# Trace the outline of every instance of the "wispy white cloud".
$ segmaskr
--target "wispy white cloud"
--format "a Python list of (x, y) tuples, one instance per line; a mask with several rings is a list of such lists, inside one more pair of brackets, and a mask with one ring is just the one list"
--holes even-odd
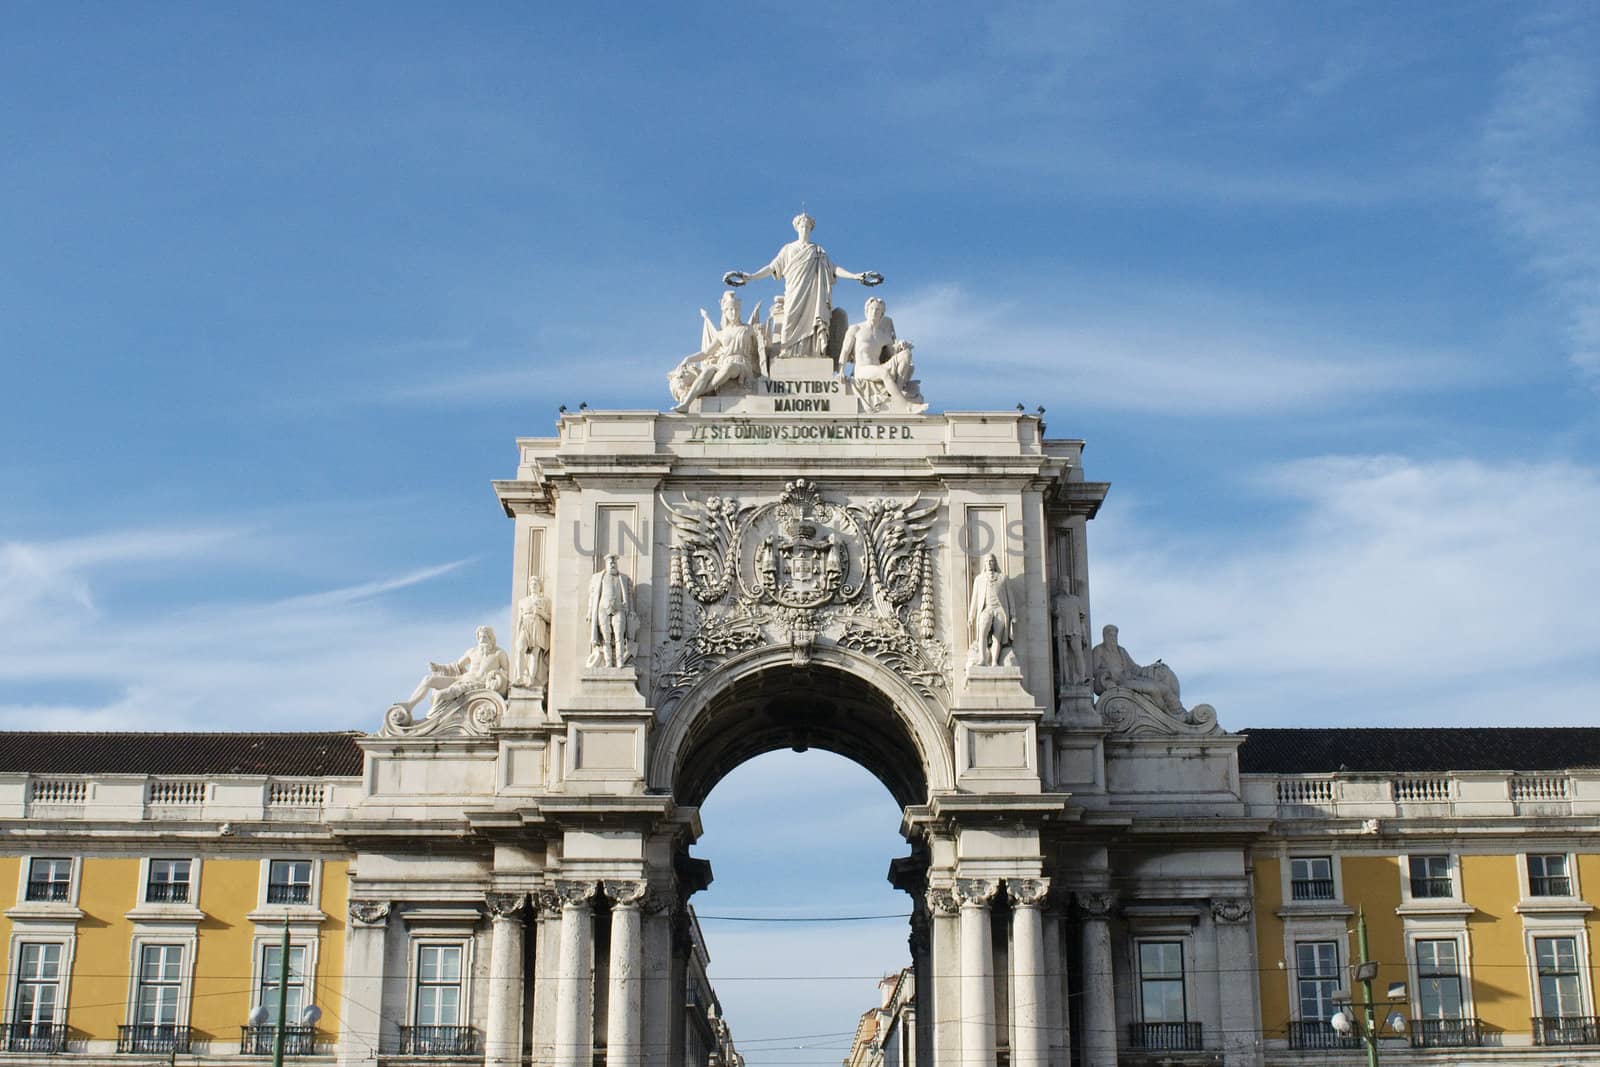
[(1140, 507), (1112, 499), (1092, 535), (1096, 623), (1119, 622), (1126, 645), (1145, 662), (1161, 656), (1184, 678), (1186, 700), (1215, 702), (1226, 725), (1504, 723), (1509, 718), (1556, 723), (1591, 722), (1600, 685), (1600, 620), (1591, 607), (1600, 596), (1600, 563), (1592, 549), (1592, 531), (1600, 528), (1600, 471), (1571, 463), (1416, 459), (1388, 456), (1330, 456), (1271, 467), (1256, 487), (1293, 517), (1278, 529), (1188, 536), (1170, 531), (1152, 538)]
[(1152, 292), (1089, 305), (1067, 298), (1035, 303), (1011, 297), (980, 297), (955, 284), (923, 290), (892, 308), (900, 332), (916, 342), (934, 404), (951, 407), (950, 398), (960, 396), (964, 407), (999, 404), (1028, 393), (1052, 395), (1070, 381), (1074, 403), (1110, 410), (1212, 416), (1316, 411), (1379, 395), (1415, 392), (1481, 378), (1486, 372), (1462, 352), (1411, 349), (1342, 335), (1303, 324), (1296, 329), (1282, 322), (1252, 322), (1254, 311), (1225, 297), (1162, 296)]
[(1565, 315), (1570, 360), (1593, 384), (1600, 385), (1600, 177), (1600, 138), (1595, 137), (1600, 118), (1600, 69), (1594, 61), (1600, 50), (1600, 19), (1593, 5), (1580, 3), (1540, 11), (1527, 19), (1513, 59), (1498, 81), (1496, 100), (1484, 126), (1482, 187), (1502, 222)]

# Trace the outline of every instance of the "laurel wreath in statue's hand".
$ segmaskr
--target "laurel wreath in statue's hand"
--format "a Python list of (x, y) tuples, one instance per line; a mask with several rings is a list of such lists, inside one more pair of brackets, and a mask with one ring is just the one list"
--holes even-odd
[(862, 272), (860, 279), (861, 284), (868, 287), (873, 287), (883, 283), (884, 278), (880, 273), (872, 271)]
[(733, 287), (739, 287), (744, 285), (747, 280), (747, 276), (744, 272), (735, 270), (724, 273), (723, 280), (724, 284)]

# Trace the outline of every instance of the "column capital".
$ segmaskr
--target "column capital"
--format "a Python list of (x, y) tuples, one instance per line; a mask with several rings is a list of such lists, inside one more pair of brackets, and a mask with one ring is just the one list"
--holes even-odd
[(1098, 920), (1106, 920), (1116, 908), (1117, 898), (1115, 893), (1108, 891), (1080, 891), (1075, 893), (1074, 898), (1079, 910), (1088, 918)]
[(927, 909), (933, 916), (953, 916), (959, 911), (959, 904), (952, 888), (946, 887), (931, 887), (926, 890), (924, 897)]
[(1006, 883), (1006, 893), (1013, 906), (1034, 908), (1041, 907), (1050, 891), (1050, 882), (1048, 878), (1023, 878), (1015, 879), (1007, 878)]
[(603, 881), (602, 886), (605, 896), (610, 899), (616, 908), (639, 908), (645, 899), (649, 888), (648, 883), (643, 880), (626, 880), (608, 879)]
[(989, 907), (999, 890), (1000, 884), (998, 879), (959, 878), (955, 882), (955, 896), (963, 907), (970, 906), (984, 908)]
[(521, 912), (528, 898), (528, 893), (488, 892), (485, 896), (485, 908), (491, 920), (514, 919)]
[(1216, 921), (1222, 923), (1242, 923), (1248, 920), (1252, 912), (1252, 904), (1248, 898), (1218, 898), (1211, 901), (1211, 911)]
[(348, 914), (353, 924), (359, 927), (373, 927), (385, 925), (392, 909), (392, 902), (360, 899), (350, 899), (348, 907)]
[(539, 917), (543, 919), (556, 919), (560, 917), (561, 911), (561, 898), (554, 888), (545, 888), (537, 890), (532, 893), (532, 900), (533, 906)]
[(559, 898), (563, 908), (590, 908), (600, 886), (596, 881), (557, 880), (554, 884), (554, 889)]

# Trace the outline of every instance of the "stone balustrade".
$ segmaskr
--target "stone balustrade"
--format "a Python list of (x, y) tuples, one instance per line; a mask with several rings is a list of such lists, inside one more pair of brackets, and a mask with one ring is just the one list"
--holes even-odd
[(1600, 814), (1600, 771), (1578, 770), (1545, 774), (1516, 774), (1501, 772), (1463, 772), (1412, 774), (1339, 773), (1298, 775), (1248, 774), (1240, 776), (1246, 809), (1250, 816), (1290, 820), (1347, 819), (1390, 819), (1420, 816), (1461, 818), (1587, 815)]
[(361, 780), (354, 778), (275, 778), (260, 776), (36, 775), (13, 773), (0, 775), (0, 818), (25, 818), (68, 821), (159, 819), (163, 822), (191, 820), (199, 822), (238, 821), (293, 821), (322, 818), (329, 810), (354, 806), (361, 798)]

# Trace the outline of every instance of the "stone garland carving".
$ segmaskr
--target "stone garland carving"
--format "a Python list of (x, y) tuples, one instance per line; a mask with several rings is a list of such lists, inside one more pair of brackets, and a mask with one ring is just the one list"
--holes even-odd
[[(656, 707), (667, 708), (724, 658), (765, 643), (790, 646), (797, 664), (807, 663), (819, 638), (872, 655), (903, 676), (924, 695), (936, 698), (948, 689), (948, 652), (943, 644), (924, 636), (931, 628), (933, 587), (928, 536), (938, 505), (886, 500), (840, 504), (824, 499), (815, 483), (800, 478), (787, 484), (777, 500), (756, 506), (717, 496), (664, 505), (679, 540), (673, 551), (682, 564), (674, 576), (695, 603), (695, 617), (687, 623), (681, 649), (666, 648), (657, 660), (666, 665), (657, 680)], [(923, 602), (914, 615), (910, 605), (921, 595)]]
[(1014, 906), (1027, 907), (1038, 907), (1043, 905), (1050, 891), (1050, 880), (1045, 878), (1008, 879), (1005, 886), (1007, 896)]
[(488, 892), (485, 896), (485, 909), (489, 918), (494, 919), (512, 918), (518, 915), (523, 909), (528, 897), (527, 893)]
[(957, 878), (955, 885), (955, 896), (961, 906), (989, 907), (999, 891), (1000, 883), (998, 879)]
[(392, 910), (392, 903), (385, 901), (350, 899), (348, 907), (348, 913), (351, 920), (356, 926), (379, 926), (386, 922)]
[(602, 884), (603, 892), (612, 902), (614, 907), (640, 907), (646, 897), (649, 889), (648, 883), (641, 880), (615, 880), (607, 879)]
[(953, 916), (958, 913), (959, 905), (953, 889), (948, 887), (931, 887), (924, 893), (924, 898), (928, 911), (935, 916)]
[(551, 920), (560, 918), (562, 906), (562, 899), (559, 893), (553, 888), (546, 888), (535, 891), (532, 895), (532, 902), (540, 919)]
[(1216, 921), (1226, 923), (1243, 923), (1251, 916), (1252, 906), (1250, 900), (1243, 898), (1221, 898), (1211, 901), (1211, 910)]
[[(510, 658), (497, 644), (492, 626), (480, 626), (477, 630), (478, 643), (454, 663), (430, 663), (430, 669), (407, 700), (391, 705), (379, 736), (392, 737), (432, 737), (452, 735), (486, 735), (501, 721), (505, 712), (511, 672)], [(418, 722), (413, 716), (414, 709), (430, 691), (434, 693), (428, 716)]]
[(1077, 892), (1074, 898), (1078, 908), (1083, 915), (1092, 919), (1106, 919), (1115, 911), (1117, 900), (1113, 892)]
[(1212, 735), (1224, 732), (1217, 723), (1215, 710), (1210, 704), (1199, 704), (1188, 710), (1181, 704), (1178, 678), (1160, 659), (1147, 666), (1140, 665), (1118, 642), (1118, 628), (1112, 624), (1103, 627), (1103, 641), (1092, 650), (1093, 689), (1098, 698), (1097, 706), (1104, 721), (1115, 732), (1133, 735), (1178, 736)]

